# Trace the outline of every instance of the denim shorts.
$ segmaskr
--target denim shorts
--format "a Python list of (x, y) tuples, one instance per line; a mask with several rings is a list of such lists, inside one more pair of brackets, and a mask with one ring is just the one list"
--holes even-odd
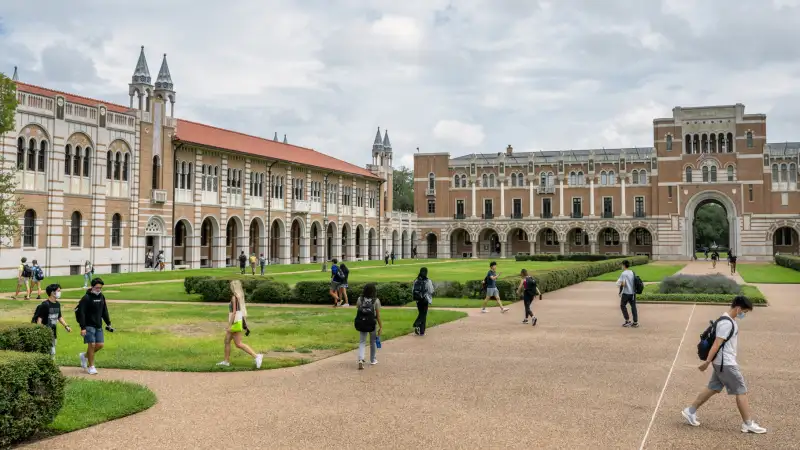
[(500, 297), (499, 289), (495, 287), (491, 288), (486, 288), (486, 297), (489, 298), (493, 297), (499, 299)]
[(88, 326), (84, 329), (86, 330), (86, 334), (84, 337), (84, 344), (97, 343), (104, 343), (104, 336), (102, 328), (97, 328)]

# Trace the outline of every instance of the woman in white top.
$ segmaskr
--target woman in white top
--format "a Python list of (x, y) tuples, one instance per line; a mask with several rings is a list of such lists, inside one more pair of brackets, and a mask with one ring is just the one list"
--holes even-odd
[(224, 360), (216, 364), (227, 367), (230, 366), (231, 341), (233, 340), (237, 348), (242, 350), (254, 358), (257, 370), (262, 366), (263, 355), (255, 353), (249, 345), (242, 343), (242, 331), (247, 330), (249, 335), (246, 323), (247, 312), (244, 294), (240, 280), (233, 280), (229, 283), (232, 294), (229, 306), (228, 329), (227, 327), (224, 343)]

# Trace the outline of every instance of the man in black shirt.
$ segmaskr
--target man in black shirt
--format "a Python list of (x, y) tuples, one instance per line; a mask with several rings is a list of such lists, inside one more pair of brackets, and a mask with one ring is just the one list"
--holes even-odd
[(59, 284), (51, 284), (45, 288), (47, 299), (37, 306), (34, 315), (35, 323), (51, 328), (53, 335), (51, 351), (52, 358), (55, 358), (55, 354), (57, 338), (57, 329), (56, 324), (61, 323), (69, 333), (72, 329), (68, 326), (61, 313), (61, 306), (58, 300), (61, 295), (61, 288)]
[(87, 344), (87, 352), (79, 354), (81, 365), (91, 375), (98, 374), (94, 364), (94, 355), (104, 347), (104, 337), (102, 325), (103, 321), (106, 323), (106, 330), (113, 332), (110, 320), (105, 297), (102, 293), (103, 282), (100, 278), (96, 278), (91, 281), (91, 289), (87, 291), (79, 303), (76, 309), (76, 317), (81, 329), (81, 334), (84, 338), (84, 343)]

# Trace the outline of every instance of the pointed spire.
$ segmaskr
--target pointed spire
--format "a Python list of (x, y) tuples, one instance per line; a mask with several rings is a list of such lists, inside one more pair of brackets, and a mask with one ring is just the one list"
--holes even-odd
[(137, 63), (134, 73), (132, 77), (132, 84), (151, 84), (151, 78), (149, 70), (144, 52), (144, 46), (141, 46), (140, 54)]
[(18, 69), (16, 65), (14, 68), (14, 71), (12, 77), (12, 81), (16, 81), (15, 82), (19, 81), (18, 73)]
[(155, 85), (156, 89), (173, 90), (173, 84), (168, 66), (166, 56), (166, 52), (163, 56), (162, 64), (161, 65)]
[(384, 150), (382, 138), (381, 139), (380, 127), (378, 127), (374, 141), (373, 146), (373, 152), (381, 152)]
[(383, 146), (386, 152), (391, 151), (392, 147), (389, 138), (388, 134), (388, 130), (385, 130), (385, 132), (383, 140)]
[(288, 144), (286, 133), (285, 135), (284, 133), (283, 144)]
[(278, 135), (277, 130), (274, 134), (274, 136), (273, 141), (275, 142), (279, 142), (278, 137)]

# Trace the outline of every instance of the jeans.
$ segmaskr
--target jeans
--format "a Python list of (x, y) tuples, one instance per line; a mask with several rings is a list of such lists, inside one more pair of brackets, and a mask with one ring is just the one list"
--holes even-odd
[(86, 288), (89, 285), (91, 273), (85, 273), (84, 276), (84, 286), (82, 287)]
[(530, 297), (526, 295), (522, 297), (524, 298), (523, 299), (525, 310), (525, 318), (526, 320), (530, 317), (534, 316), (531, 309), (531, 306), (534, 299), (531, 295)]
[(265, 265), (260, 265), (260, 274), (263, 276), (265, 272)]
[(370, 341), (370, 358), (371, 362), (375, 362), (377, 360), (376, 355), (377, 357), (376, 337), (377, 335), (375, 330), (371, 332), (359, 332), (360, 336), (359, 344), (358, 359), (359, 361), (364, 360), (365, 354), (365, 348), (367, 336), (369, 333)]
[(621, 298), (621, 302), (620, 306), (622, 311), (623, 316), (626, 322), (629, 321), (629, 315), (627, 309), (627, 304), (630, 303), (634, 323), (638, 323), (638, 315), (636, 303), (634, 294), (622, 294)]
[(417, 302), (418, 315), (414, 323), (414, 329), (419, 328), (420, 335), (424, 335), (425, 331), (427, 315), (429, 306), (428, 300), (422, 300)]

